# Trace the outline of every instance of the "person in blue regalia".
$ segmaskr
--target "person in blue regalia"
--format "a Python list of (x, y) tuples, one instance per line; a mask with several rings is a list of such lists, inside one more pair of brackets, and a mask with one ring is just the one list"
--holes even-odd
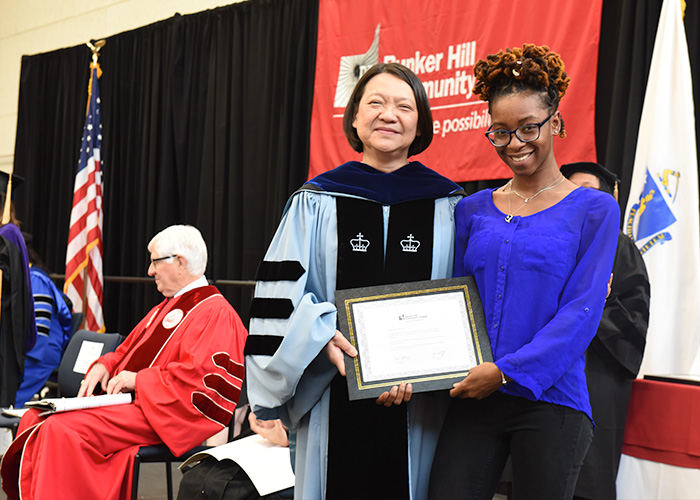
[(15, 407), (21, 407), (42, 389), (54, 370), (58, 368), (65, 348), (72, 332), (72, 321), (71, 308), (66, 301), (67, 297), (56, 287), (49, 275), (49, 271), (30, 243), (27, 248), (30, 264), (30, 273), (37, 329), (37, 341), (33, 348), (27, 352), (22, 382), (17, 392)]
[(565, 138), (563, 117), (558, 105), (570, 82), (560, 56), (545, 46), (525, 45), (493, 54), (475, 64), (475, 93), (488, 102), (492, 124), (485, 134), (501, 160), (513, 171), (513, 177), (503, 187), (481, 191), (463, 200), (456, 208), (455, 276), (474, 275), (482, 301), (494, 362), (478, 365), (449, 392), (453, 399), (441, 433), (432, 468), (429, 497), (435, 499), (492, 499), (507, 460), (511, 456), (514, 499), (570, 499), (594, 430), (584, 370), (586, 350), (600, 324), (617, 244), (620, 213), (616, 201), (606, 193), (576, 186), (561, 174), (552, 147), (555, 136)]
[[(362, 155), (362, 161), (351, 161), (310, 180), (289, 199), (277, 232), (258, 270), (246, 351), (248, 395), (252, 409), (259, 420), (279, 419), (291, 429), (296, 481), (294, 498), (308, 500), (330, 498), (425, 498), (429, 471), (439, 426), (434, 395), (412, 394), (412, 386), (400, 385), (381, 395), (377, 400), (349, 401), (344, 373), (344, 355), (355, 355), (354, 349), (336, 329), (335, 290), (418, 280), (446, 278), (452, 275), (454, 236), (454, 208), (464, 193), (458, 185), (410, 158), (426, 149), (433, 138), (432, 118), (425, 89), (414, 73), (398, 63), (380, 63), (370, 68), (357, 83), (344, 113), (343, 128), (351, 146)], [(400, 243), (410, 237), (421, 243), (409, 249)]]

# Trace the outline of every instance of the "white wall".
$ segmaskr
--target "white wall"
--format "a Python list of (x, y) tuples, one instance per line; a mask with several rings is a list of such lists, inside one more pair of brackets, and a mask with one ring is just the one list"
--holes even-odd
[(243, 0), (0, 0), (0, 166), (10, 166), (13, 160), (17, 118), (20, 69), (22, 55), (31, 55), (82, 44), (90, 40), (103, 38), (168, 18), (177, 13), (188, 14), (238, 2)]

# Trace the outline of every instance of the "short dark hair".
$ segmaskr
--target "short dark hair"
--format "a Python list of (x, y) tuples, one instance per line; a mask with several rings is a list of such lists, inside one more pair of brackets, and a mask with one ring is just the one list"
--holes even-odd
[(363, 145), (353, 124), (358, 107), (368, 82), (379, 74), (388, 73), (406, 82), (412, 89), (416, 103), (418, 115), (417, 129), (418, 133), (409, 148), (408, 157), (416, 155), (424, 151), (431, 143), (433, 136), (432, 114), (425, 87), (415, 73), (404, 65), (393, 63), (377, 63), (364, 73), (357, 83), (348, 101), (343, 118), (343, 129), (347, 139), (352, 148), (357, 152), (363, 152)]

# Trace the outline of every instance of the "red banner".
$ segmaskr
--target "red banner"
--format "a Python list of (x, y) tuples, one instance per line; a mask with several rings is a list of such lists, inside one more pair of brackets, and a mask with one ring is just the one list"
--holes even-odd
[(490, 123), (487, 104), (471, 93), (474, 85), (473, 66), (477, 61), (503, 48), (530, 43), (548, 46), (563, 57), (571, 83), (560, 107), (568, 135), (566, 139), (555, 138), (555, 154), (559, 164), (576, 161), (596, 161), (594, 117), (596, 76), (602, 0), (587, 2), (568, 2), (545, 0), (470, 2), (458, 0), (322, 0), (320, 4), (318, 43), (310, 144), (310, 178), (348, 161), (362, 158), (350, 148), (342, 130), (342, 117), (348, 98), (361, 74), (377, 62), (399, 62), (411, 68), (425, 84), (433, 113), (434, 137), (432, 144), (425, 152), (413, 158), (457, 182), (509, 178), (512, 172), (499, 159), (484, 134)]

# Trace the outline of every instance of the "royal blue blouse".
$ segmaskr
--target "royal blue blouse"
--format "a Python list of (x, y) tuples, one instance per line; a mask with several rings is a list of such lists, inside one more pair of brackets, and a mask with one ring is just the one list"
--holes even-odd
[(484, 190), (462, 200), (456, 208), (456, 240), (454, 276), (474, 276), (480, 293), (495, 363), (512, 381), (500, 389), (506, 394), (563, 405), (584, 412), (592, 419), (584, 369), (585, 363), (584, 353), (595, 334), (601, 318), (618, 239), (620, 211), (615, 199), (607, 193), (588, 188), (578, 188), (552, 207), (527, 217), (516, 216), (509, 222), (493, 203), (492, 190)]

